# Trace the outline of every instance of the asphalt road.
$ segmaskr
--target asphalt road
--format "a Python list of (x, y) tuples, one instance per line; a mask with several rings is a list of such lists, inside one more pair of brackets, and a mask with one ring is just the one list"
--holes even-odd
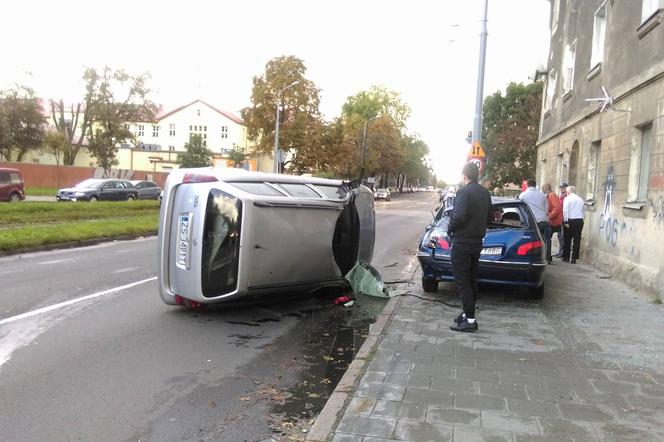
[[(2, 440), (21, 441), (67, 440), (121, 441), (126, 440), (269, 440), (296, 434), (324, 403), (326, 395), (342, 375), (373, 315), (381, 310), (383, 300), (365, 299), (353, 311), (332, 305), (335, 294), (325, 294), (315, 298), (283, 300), (272, 304), (227, 310), (216, 308), (194, 311), (164, 305), (157, 296), (155, 279), (156, 241), (154, 237), (82, 248), (29, 254), (0, 258), (0, 427)], [(373, 265), (387, 273), (413, 262), (416, 242), (435, 205), (436, 194), (420, 193), (377, 203), (377, 236)]]

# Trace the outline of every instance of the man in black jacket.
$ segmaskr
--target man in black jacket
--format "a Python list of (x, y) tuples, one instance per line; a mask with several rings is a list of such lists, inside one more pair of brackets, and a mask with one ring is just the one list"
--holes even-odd
[(448, 237), (452, 239), (451, 262), (455, 280), (463, 305), (463, 312), (459, 314), (450, 328), (455, 331), (470, 332), (478, 330), (478, 325), (475, 319), (475, 304), (477, 295), (478, 263), (486, 230), (487, 224), (490, 220), (492, 203), (490, 193), (477, 182), (479, 174), (479, 170), (475, 164), (469, 162), (463, 167), (462, 174), (464, 185), (457, 193), (450, 221), (448, 227)]

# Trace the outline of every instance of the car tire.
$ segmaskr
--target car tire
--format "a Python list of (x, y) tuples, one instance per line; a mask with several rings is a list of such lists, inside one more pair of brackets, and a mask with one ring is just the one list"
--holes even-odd
[(422, 287), (425, 292), (430, 293), (437, 292), (438, 288), (438, 281), (434, 279), (428, 278), (424, 278), (423, 276), (422, 281)]
[(132, 195), (130, 195), (127, 197), (127, 201), (134, 201), (135, 199), (136, 198)]
[(20, 194), (15, 192), (10, 195), (10, 202), (19, 202), (21, 199)]
[(543, 299), (544, 293), (544, 284), (543, 284), (537, 287), (531, 288), (530, 288), (529, 292), (530, 296), (534, 299), (539, 300)]
[(96, 202), (98, 201), (98, 197), (94, 195), (90, 197), (89, 201), (92, 202)]

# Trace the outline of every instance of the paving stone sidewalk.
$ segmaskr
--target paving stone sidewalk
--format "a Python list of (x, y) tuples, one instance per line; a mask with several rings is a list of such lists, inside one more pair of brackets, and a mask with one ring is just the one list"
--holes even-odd
[[(386, 323), (378, 336), (370, 336), (362, 350), (374, 350), (373, 354), (358, 355), (359, 360), (339, 386), (341, 393), (332, 396), (342, 410), (331, 418), (333, 431), (321, 436), (313, 430), (310, 440), (331, 440), (335, 442), (424, 441), (525, 441), (664, 440), (664, 308), (589, 266), (556, 261), (547, 271), (545, 299), (541, 301), (530, 300), (527, 293), (515, 293), (512, 289), (483, 289), (478, 311), (479, 333), (459, 334), (448, 329), (459, 309), (405, 295), (392, 301), (391, 309), (378, 320)], [(420, 274), (416, 271), (409, 287), (410, 293), (454, 304), (458, 303), (453, 284), (442, 284), (437, 294), (424, 294), (419, 287)]]

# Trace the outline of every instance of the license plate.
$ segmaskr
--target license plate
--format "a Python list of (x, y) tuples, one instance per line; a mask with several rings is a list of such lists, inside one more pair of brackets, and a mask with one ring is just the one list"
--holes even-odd
[(483, 248), (481, 252), (482, 255), (498, 255), (502, 254), (502, 247), (489, 247), (487, 248)]
[(191, 229), (191, 219), (192, 217), (190, 213), (184, 213), (179, 216), (178, 227), (178, 237), (176, 253), (176, 262), (178, 266), (188, 269), (189, 267), (189, 253)]

